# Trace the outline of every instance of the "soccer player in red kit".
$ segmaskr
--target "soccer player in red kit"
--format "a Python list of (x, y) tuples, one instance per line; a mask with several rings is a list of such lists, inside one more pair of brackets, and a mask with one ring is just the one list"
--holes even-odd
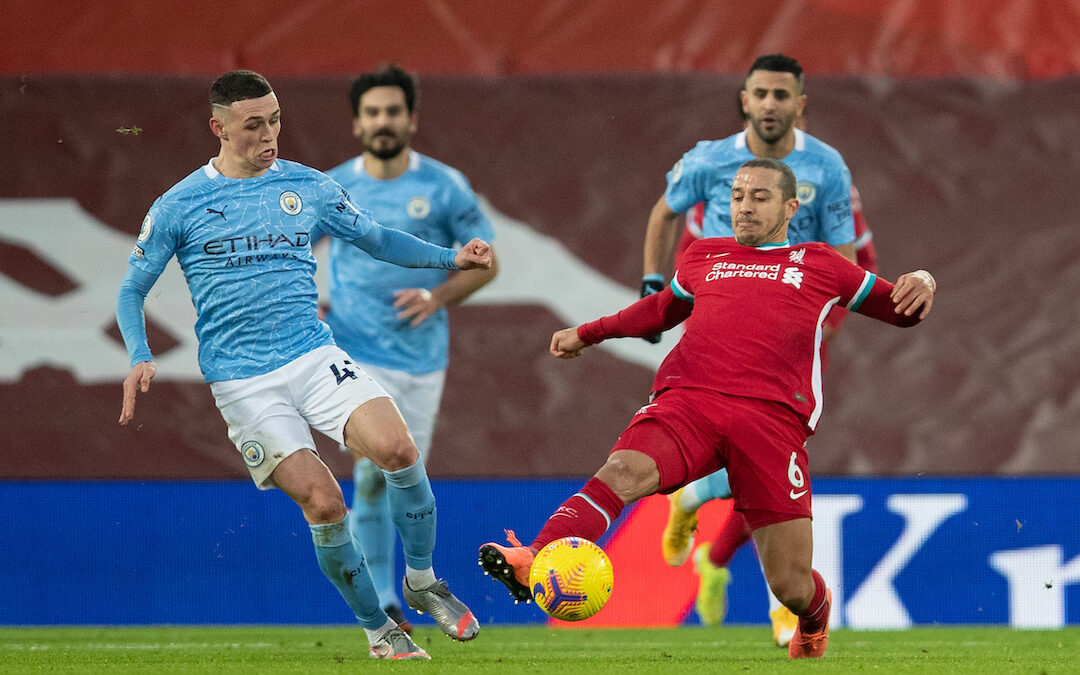
[[(731, 578), (727, 567), (732, 557), (750, 537), (750, 530), (741, 514), (733, 511), (712, 541), (700, 546), (694, 556), (694, 565), (700, 582), (696, 605), (700, 620), (707, 625), (718, 625), (726, 612), (727, 585)], [(698, 481), (670, 495), (669, 517), (661, 538), (661, 548), (665, 560), (671, 566), (681, 566), (693, 550), (698, 508), (712, 499), (729, 499), (731, 494), (725, 471)], [(861, 196), (853, 183), (851, 189), (851, 207), (855, 233), (854, 245), (856, 261), (859, 266), (876, 274), (878, 270), (876, 248), (862, 208)], [(774, 642), (781, 647), (787, 647), (798, 620), (769, 593), (769, 612)], [(684, 253), (694, 241), (703, 237), (704, 203), (698, 203), (685, 213), (685, 226), (676, 247), (675, 268), (679, 267)], [(823, 327), (823, 343), (821, 351), (822, 373), (826, 371), (829, 343), (838, 330), (847, 313), (843, 308), (832, 308)], [(806, 131), (806, 110), (805, 106), (794, 123), (795, 127)], [(737, 100), (738, 109), (745, 123), (746, 117), (740, 96)]]
[(634, 416), (604, 464), (588, 482), (555, 511), (529, 546), (522, 546), (509, 530), (512, 547), (489, 542), (479, 548), (480, 565), (520, 600), (532, 599), (528, 579), (533, 556), (548, 542), (570, 535), (597, 541), (627, 504), (657, 492), (669, 493), (695, 479), (727, 466), (735, 495), (735, 508), (746, 517), (758, 548), (767, 581), (779, 600), (800, 618), (789, 648), (790, 658), (821, 657), (827, 648), (830, 594), (819, 574), (812, 569), (811, 486), (804, 444), (821, 415), (820, 343), (824, 318), (835, 304), (898, 326), (912, 326), (927, 316), (934, 300), (935, 281), (923, 270), (902, 275), (894, 285), (853, 264), (826, 244), (789, 245), (786, 227), (799, 205), (794, 174), (783, 162), (757, 157), (740, 166), (730, 190), (734, 238), (704, 238), (692, 246), (669, 287), (644, 298), (616, 314), (554, 333), (549, 351), (558, 358), (576, 358), (588, 346), (609, 338), (649, 336), (685, 321), (684, 334), (661, 365), (654, 381), (654, 396)]

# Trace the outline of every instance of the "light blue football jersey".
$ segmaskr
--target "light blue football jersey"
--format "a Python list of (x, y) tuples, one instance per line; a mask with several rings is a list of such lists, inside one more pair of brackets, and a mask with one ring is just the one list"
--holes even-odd
[[(407, 288), (434, 288), (446, 280), (448, 271), (438, 269), (407, 269), (385, 263), (354, 247), (335, 239), (330, 242), (328, 278), (330, 310), (327, 319), (338, 345), (358, 361), (415, 374), (426, 373), (447, 368), (449, 333), (447, 312), (443, 307), (416, 328), (396, 317), (400, 309), (393, 307), (395, 291)], [(491, 242), (494, 237), (492, 225), (480, 209), (475, 195), (466, 177), (456, 169), (410, 149), (409, 166), (403, 174), (389, 181), (374, 178), (364, 170), (362, 157), (357, 157), (326, 172), (345, 187), (355, 202), (370, 212), (379, 223), (408, 232), (424, 240), (445, 247), (463, 244), (475, 237)]]
[(348, 240), (360, 239), (377, 226), (368, 212), (355, 207), (342, 187), (325, 174), (295, 162), (278, 160), (263, 176), (235, 180), (222, 176), (210, 163), (190, 174), (154, 202), (146, 217), (128, 264), (158, 276), (175, 254), (188, 284), (197, 314), (195, 329), (199, 344), (199, 364), (207, 382), (250, 377), (267, 373), (318, 347), (333, 343), (330, 328), (317, 317), (316, 263), (310, 248), (310, 232), (318, 225), (321, 231)]
[[(823, 242), (835, 246), (854, 242), (855, 236), (851, 205), (851, 180), (850, 173), (840, 154), (830, 146), (796, 128), (794, 150), (782, 160), (795, 172), (800, 206), (789, 226), (788, 236), (791, 243)], [(741, 165), (754, 157), (747, 145), (746, 130), (721, 140), (701, 141), (681, 158), (667, 174), (666, 202), (674, 212), (684, 213), (700, 201), (706, 203), (703, 225), (704, 237), (733, 237), (730, 209), (731, 187), (734, 176)]]

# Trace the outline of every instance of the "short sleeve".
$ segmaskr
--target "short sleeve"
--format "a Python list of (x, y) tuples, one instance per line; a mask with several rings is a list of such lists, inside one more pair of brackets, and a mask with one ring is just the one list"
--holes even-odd
[(680, 159), (667, 174), (667, 185), (664, 197), (670, 209), (677, 213), (684, 213), (699, 202), (707, 201), (708, 173), (707, 168), (700, 157), (703, 146), (699, 144)]
[(321, 233), (349, 241), (365, 236), (375, 224), (374, 218), (370, 212), (355, 205), (344, 188), (332, 178), (324, 176), (318, 186), (317, 193), (321, 202), (318, 221), (316, 227)]
[(141, 270), (156, 275), (161, 274), (176, 251), (178, 246), (180, 221), (178, 213), (179, 209), (175, 203), (159, 198), (153, 204), (143, 220), (136, 242), (129, 256), (129, 264)]
[(830, 170), (826, 181), (824, 198), (819, 200), (823, 212), (819, 222), (823, 223), (823, 241), (833, 246), (848, 244), (855, 240), (855, 231), (852, 207), (850, 171), (838, 156), (835, 163)]

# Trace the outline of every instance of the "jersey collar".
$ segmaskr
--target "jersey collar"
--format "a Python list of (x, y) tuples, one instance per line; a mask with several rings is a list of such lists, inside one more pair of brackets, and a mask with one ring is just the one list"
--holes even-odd
[[(351, 169), (352, 173), (357, 176), (361, 176), (373, 180), (379, 180), (370, 175), (364, 167), (364, 155), (362, 154), (353, 159)], [(420, 154), (410, 147), (409, 163), (406, 172), (419, 170), (421, 161)]]
[[(214, 166), (214, 161), (217, 157), (212, 157), (203, 168), (204, 174), (209, 178), (213, 179), (222, 176), (218, 170)], [(268, 171), (281, 171), (276, 159), (273, 164), (269, 167)]]
[(783, 242), (775, 243), (768, 243), (755, 248), (758, 250), (769, 250), (790, 247), (790, 243), (789, 239), (785, 239)]
[[(797, 127), (794, 131), (795, 137), (793, 152), (798, 151), (805, 151), (806, 147), (806, 133)], [(747, 140), (748, 128), (744, 128), (735, 138), (735, 149), (748, 149)]]

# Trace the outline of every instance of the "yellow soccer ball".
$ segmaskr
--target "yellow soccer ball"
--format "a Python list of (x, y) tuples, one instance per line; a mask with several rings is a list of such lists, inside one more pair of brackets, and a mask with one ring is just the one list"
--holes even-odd
[(613, 567), (606, 553), (595, 543), (579, 537), (566, 537), (548, 543), (536, 556), (530, 571), (530, 584), (534, 602), (550, 616), (565, 621), (579, 621), (593, 616), (604, 606), (611, 594), (613, 586)]

